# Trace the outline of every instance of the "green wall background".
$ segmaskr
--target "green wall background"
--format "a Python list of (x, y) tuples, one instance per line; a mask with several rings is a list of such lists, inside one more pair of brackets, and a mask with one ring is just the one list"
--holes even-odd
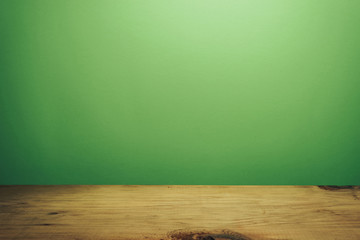
[(354, 0), (116, 0), (1, 0), (0, 5), (0, 162), (0, 184), (360, 184), (360, 1)]

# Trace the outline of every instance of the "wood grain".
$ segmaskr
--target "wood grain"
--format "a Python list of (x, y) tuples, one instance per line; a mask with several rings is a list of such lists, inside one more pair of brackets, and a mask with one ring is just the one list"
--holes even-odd
[(96, 240), (145, 239), (149, 240), (172, 239), (211, 239), (292, 240), (360, 240), (360, 191), (358, 187), (346, 189), (330, 188), (320, 188), (316, 186), (122, 186), (79, 186), (0, 186), (0, 239), (38, 239)]

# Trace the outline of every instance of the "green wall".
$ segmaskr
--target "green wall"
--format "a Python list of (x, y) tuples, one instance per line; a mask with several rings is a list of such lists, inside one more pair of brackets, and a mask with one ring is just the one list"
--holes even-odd
[(105, 0), (0, 0), (0, 184), (360, 184), (360, 0)]

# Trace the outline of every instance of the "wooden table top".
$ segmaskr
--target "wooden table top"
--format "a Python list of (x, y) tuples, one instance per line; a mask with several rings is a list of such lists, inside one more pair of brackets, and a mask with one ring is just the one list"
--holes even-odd
[(124, 239), (169, 240), (261, 240), (360, 240), (360, 187), (350, 187), (346, 189), (339, 189), (335, 187), (301, 186), (134, 186), (114, 185), (110, 186), (96, 185), (71, 185), (67, 186), (0, 186), (0, 239), (72, 240), (119, 240)]

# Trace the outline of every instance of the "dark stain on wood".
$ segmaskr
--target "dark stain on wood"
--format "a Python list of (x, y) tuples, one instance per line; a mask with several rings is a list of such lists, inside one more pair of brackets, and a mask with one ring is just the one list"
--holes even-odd
[(318, 186), (320, 189), (327, 190), (334, 190), (349, 189), (355, 189), (359, 187), (360, 186), (348, 185), (339, 186), (337, 185), (320, 185)]
[(32, 226), (52, 226), (57, 224), (43, 223), (41, 224), (32, 224)]
[(320, 185), (318, 186), (320, 189), (332, 191), (343, 190), (352, 190), (352, 195), (354, 200), (360, 200), (360, 199), (357, 194), (358, 194), (357, 191), (360, 190), (360, 186), (354, 185), (345, 185), (341, 186), (333, 185)]
[(56, 215), (60, 213), (57, 212), (52, 212), (48, 213), (48, 215)]
[(178, 230), (180, 231), (175, 231), (168, 233), (168, 237), (172, 240), (252, 240), (252, 239), (242, 234), (235, 232), (234, 232), (227, 230), (223, 230), (219, 232), (194, 231), (184, 231)]

